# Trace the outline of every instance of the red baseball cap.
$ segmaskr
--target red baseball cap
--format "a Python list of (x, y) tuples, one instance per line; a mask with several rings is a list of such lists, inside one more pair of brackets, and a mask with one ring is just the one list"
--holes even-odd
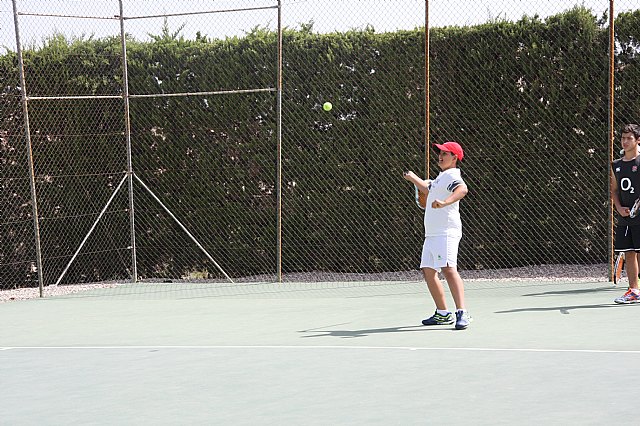
[(458, 160), (462, 161), (464, 156), (464, 152), (460, 144), (454, 141), (448, 141), (442, 144), (435, 144), (433, 145), (442, 151), (452, 152), (451, 153), (457, 156)]

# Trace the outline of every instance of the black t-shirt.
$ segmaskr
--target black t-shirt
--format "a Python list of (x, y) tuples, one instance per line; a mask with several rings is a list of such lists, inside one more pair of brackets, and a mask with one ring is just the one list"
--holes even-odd
[[(640, 197), (640, 155), (632, 160), (626, 161), (621, 158), (614, 161), (611, 166), (618, 185), (618, 193), (622, 207), (631, 208), (636, 200)], [(626, 217), (618, 217), (618, 225), (640, 225), (640, 214), (634, 218)]]

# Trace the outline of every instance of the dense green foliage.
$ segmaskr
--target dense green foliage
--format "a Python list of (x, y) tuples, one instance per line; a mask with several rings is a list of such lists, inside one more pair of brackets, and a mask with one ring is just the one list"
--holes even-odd
[[(462, 205), (465, 232), (459, 260), (462, 270), (556, 263), (600, 263), (606, 261), (608, 148), (608, 29), (587, 10), (577, 8), (547, 19), (525, 18), (518, 22), (492, 22), (480, 26), (436, 28), (430, 31), (430, 142), (460, 140), (468, 154), (461, 167), (471, 192)], [(424, 170), (424, 29), (379, 34), (371, 29), (324, 35), (307, 28), (284, 33), (283, 152), (283, 272), (324, 270), (361, 273), (415, 269), (422, 238), (422, 216), (410, 203), (411, 191), (401, 177), (403, 169)], [(258, 28), (243, 38), (187, 40), (167, 32), (149, 42), (127, 41), (133, 170), (232, 276), (273, 275), (276, 269), (276, 92), (147, 97), (137, 95), (227, 91), (276, 87), (276, 34)], [(128, 169), (122, 89), (122, 68), (119, 39), (69, 41), (55, 36), (44, 47), (24, 53), (29, 96), (91, 95), (116, 96), (108, 99), (30, 100), (29, 107), (46, 285), (55, 281)], [(21, 286), (33, 283), (33, 229), (16, 56), (10, 53), (0, 57), (2, 170), (3, 199), (1, 219), (4, 237), (0, 247), (0, 280)], [(216, 277), (216, 270), (142, 186), (134, 183), (139, 275), (143, 278), (173, 278), (206, 269)], [(127, 184), (123, 185), (64, 282), (122, 279), (131, 274)], [(640, 118), (640, 10), (617, 17), (616, 127)], [(321, 104), (329, 99), (335, 107), (330, 113), (322, 111)], [(431, 176), (437, 171), (432, 155)]]

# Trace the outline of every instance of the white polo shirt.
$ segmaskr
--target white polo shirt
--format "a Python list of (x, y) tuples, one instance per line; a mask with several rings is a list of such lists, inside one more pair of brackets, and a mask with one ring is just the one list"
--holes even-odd
[(440, 172), (436, 179), (431, 182), (429, 186), (429, 193), (426, 202), (426, 206), (424, 218), (425, 236), (462, 236), (462, 224), (459, 211), (459, 201), (445, 207), (434, 209), (431, 206), (436, 199), (443, 201), (447, 199), (459, 185), (464, 184), (460, 169), (456, 168), (452, 168), (445, 171)]

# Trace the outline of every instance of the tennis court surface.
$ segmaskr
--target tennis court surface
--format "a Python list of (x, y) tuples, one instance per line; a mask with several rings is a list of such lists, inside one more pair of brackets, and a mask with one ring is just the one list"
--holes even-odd
[(41, 299), (0, 304), (0, 373), (4, 405), (0, 425), (96, 424), (404, 424), (637, 424), (633, 403), (640, 376), (635, 366), (640, 355), (640, 342), (635, 332), (640, 305), (618, 306), (611, 302), (624, 291), (605, 282), (517, 282), (467, 281), (466, 299), (474, 321), (467, 331), (454, 331), (452, 326), (423, 327), (419, 321), (433, 312), (432, 302), (422, 282), (242, 284), (138, 284)]

